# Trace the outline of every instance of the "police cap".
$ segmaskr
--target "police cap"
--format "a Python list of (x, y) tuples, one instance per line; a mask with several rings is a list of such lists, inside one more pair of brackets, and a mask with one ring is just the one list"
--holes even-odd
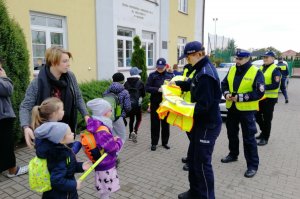
[(192, 42), (187, 43), (184, 49), (184, 54), (183, 54), (177, 59), (180, 60), (186, 57), (190, 54), (204, 50), (204, 48), (202, 44), (200, 42), (196, 41), (192, 41)]

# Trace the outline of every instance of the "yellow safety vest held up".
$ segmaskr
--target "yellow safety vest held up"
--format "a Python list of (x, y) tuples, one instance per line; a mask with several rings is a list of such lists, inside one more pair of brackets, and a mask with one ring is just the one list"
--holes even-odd
[[(256, 75), (259, 69), (256, 66), (252, 65), (248, 70), (244, 76), (241, 82), (237, 91), (234, 91), (233, 89), (233, 85), (234, 79), (236, 72), (237, 69), (235, 65), (231, 67), (227, 77), (229, 88), (230, 93), (236, 92), (239, 94), (243, 94), (254, 91), (252, 86), (254, 82)], [(239, 102), (235, 102), (236, 108), (240, 111), (251, 111), (258, 110), (259, 107), (258, 102), (259, 102), (257, 99), (256, 101), (252, 101), (246, 102), (247, 101)], [(232, 105), (233, 102), (231, 101), (226, 100), (226, 108), (229, 109)]]
[[(182, 98), (187, 102), (191, 102), (191, 92), (189, 91), (185, 92), (182, 93)], [(184, 70), (183, 77), (187, 77), (187, 72), (189, 71), (188, 68), (185, 68)], [(188, 78), (192, 79), (196, 71), (195, 69), (188, 77)]]
[[(277, 67), (277, 65), (273, 64), (269, 66), (265, 72), (263, 72), (265, 79), (265, 85), (269, 85), (272, 84), (272, 76), (273, 72)], [(265, 90), (265, 94), (264, 97), (267, 98), (278, 98), (278, 96), (279, 86), (278, 88), (271, 90)], [(260, 70), (263, 71), (263, 66), (262, 67), (261, 65)]]

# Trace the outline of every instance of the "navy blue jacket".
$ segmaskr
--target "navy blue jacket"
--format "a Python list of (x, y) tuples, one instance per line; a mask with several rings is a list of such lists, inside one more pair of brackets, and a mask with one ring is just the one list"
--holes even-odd
[(164, 73), (160, 73), (157, 71), (151, 72), (147, 80), (146, 87), (146, 91), (150, 93), (151, 94), (150, 98), (150, 102), (155, 104), (159, 104), (162, 100), (162, 92), (158, 92), (159, 88), (163, 85), (165, 80), (171, 80), (174, 76), (173, 74), (166, 71), (162, 72)]
[[(244, 93), (245, 94), (237, 93), (238, 97), (238, 101), (243, 101), (247, 102), (252, 101), (256, 101), (263, 97), (265, 88), (264, 77), (263, 73), (259, 70), (258, 70), (252, 86), (253, 90), (252, 92)], [(233, 89), (236, 93), (244, 76), (248, 70), (252, 65), (252, 62), (248, 62), (243, 65), (235, 67), (237, 68), (233, 83)], [(226, 99), (226, 94), (229, 94), (229, 86), (227, 76), (228, 78), (228, 73), (221, 84), (222, 89), (222, 93)], [(235, 103), (233, 103), (233, 105), (230, 109), (234, 110), (235, 108)]]
[[(83, 172), (82, 166), (82, 162), (77, 162), (75, 155), (72, 150), (61, 144), (56, 144), (46, 139), (36, 139), (35, 144), (36, 142), (36, 155), (40, 158), (47, 159), (47, 164), (50, 175), (50, 179), (52, 188), (52, 190), (43, 193), (42, 198), (47, 199), (67, 199), (65, 198), (72, 199), (78, 199), (77, 188), (76, 190), (77, 184), (74, 174), (78, 172)], [(70, 163), (67, 162), (68, 157), (70, 158)]]
[[(272, 76), (272, 83), (268, 85), (265, 85), (265, 89), (268, 90), (273, 90), (279, 88), (280, 84), (280, 77), (278, 82), (277, 80), (279, 79), (275, 77), (277, 76), (278, 78), (278, 76), (281, 77), (281, 73), (279, 69), (278, 68), (278, 67), (273, 71)], [(273, 63), (269, 65), (263, 65), (263, 71), (262, 69), (263, 73), (264, 73), (270, 65), (274, 64)]]
[(287, 65), (286, 70), (281, 70), (279, 67), (280, 66), (284, 66), (285, 65), (286, 67), (286, 64), (282, 62), (278, 62), (278, 64), (277, 65), (280, 71), (282, 75), (282, 78), (286, 78), (289, 74), (288, 66)]
[(193, 78), (188, 81), (176, 81), (176, 85), (180, 86), (183, 91), (191, 91), (191, 98), (192, 102), (196, 103), (194, 113), (194, 124), (202, 125), (208, 128), (214, 128), (221, 123), (221, 117), (220, 112), (219, 105), (221, 98), (220, 81), (216, 70), (214, 66), (206, 56), (192, 67), (196, 70)]

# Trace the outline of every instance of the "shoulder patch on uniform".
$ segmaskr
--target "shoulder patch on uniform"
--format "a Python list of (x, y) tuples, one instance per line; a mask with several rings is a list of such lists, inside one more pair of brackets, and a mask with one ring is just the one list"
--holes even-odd
[(275, 76), (275, 81), (278, 82), (280, 81), (280, 76)]
[(246, 93), (244, 97), (245, 101), (248, 101), (249, 99), (249, 95), (247, 94)]
[(259, 90), (262, 92), (266, 91), (265, 90), (265, 88), (263, 84), (260, 84), (259, 86)]

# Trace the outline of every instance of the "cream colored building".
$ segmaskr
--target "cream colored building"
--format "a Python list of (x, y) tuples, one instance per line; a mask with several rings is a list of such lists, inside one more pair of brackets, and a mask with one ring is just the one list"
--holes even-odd
[[(149, 72), (155, 69), (155, 62), (160, 57), (164, 57), (170, 65), (177, 63), (177, 58), (183, 51), (184, 45), (188, 42), (194, 40), (203, 41), (204, 4), (205, 0), (62, 0), (6, 0), (9, 13), (20, 25), (24, 31), (30, 55), (30, 68), (33, 73), (34, 66), (44, 61), (44, 53), (46, 48), (55, 45), (61, 46), (72, 52), (74, 58), (71, 64), (71, 69), (75, 74), (79, 82), (95, 79), (107, 79), (111, 78), (112, 74), (118, 71), (123, 72), (127, 77), (130, 67), (130, 62), (133, 49), (133, 36), (138, 35), (141, 39), (142, 45), (146, 52), (146, 61)], [(178, 64), (184, 65), (184, 61)]]
[(44, 55), (45, 49), (53, 45), (57, 45), (67, 49), (73, 54), (73, 60), (71, 63), (71, 70), (76, 74), (78, 81), (85, 81), (97, 78), (96, 73), (96, 47), (95, 4), (95, 0), (24, 0), (6, 0), (7, 7), (10, 14), (21, 26), (24, 32), (30, 54), (30, 67), (32, 74), (34, 68), (41, 59), (44, 60)]

